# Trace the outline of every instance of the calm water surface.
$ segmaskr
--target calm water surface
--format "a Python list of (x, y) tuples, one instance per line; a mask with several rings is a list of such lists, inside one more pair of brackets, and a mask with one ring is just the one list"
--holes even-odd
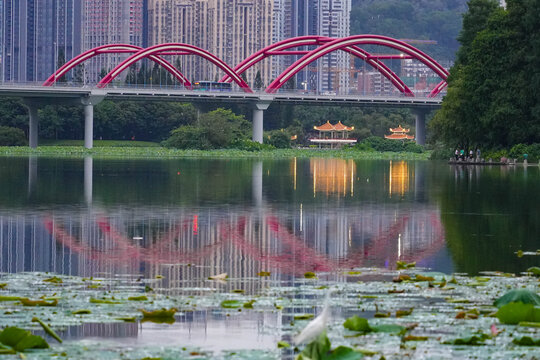
[[(437, 271), (475, 274), (484, 270), (519, 272), (534, 264), (534, 259), (515, 257), (516, 250), (535, 250), (540, 248), (540, 173), (538, 167), (457, 167), (438, 162), (362, 161), (335, 159), (244, 160), (179, 159), (175, 160), (113, 160), (91, 159), (0, 158), (0, 272), (45, 271), (78, 276), (163, 276), (162, 291), (176, 296), (201, 291), (208, 276), (226, 272), (233, 279), (220, 290), (244, 289), (248, 294), (257, 294), (261, 284), (252, 280), (259, 271), (271, 271), (273, 279), (292, 283), (307, 271), (326, 272), (365, 266), (394, 267), (396, 260), (413, 261)], [(181, 316), (174, 325), (138, 324), (87, 325), (70, 329), (64, 334), (69, 338), (107, 338), (113, 342), (120, 338), (127, 345), (185, 343), (217, 350), (251, 347), (274, 349), (279, 336), (262, 330), (285, 321), (276, 314), (248, 313), (230, 319), (222, 314), (202, 311)]]

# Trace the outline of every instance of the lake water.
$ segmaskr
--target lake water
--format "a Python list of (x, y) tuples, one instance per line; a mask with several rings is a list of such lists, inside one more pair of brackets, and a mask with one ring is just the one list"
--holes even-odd
[[(372, 267), (394, 268), (397, 260), (412, 262), (439, 272), (476, 274), (487, 269), (518, 273), (535, 264), (534, 257), (518, 259), (515, 251), (540, 249), (540, 173), (538, 167), (506, 166), (465, 167), (449, 165), (443, 162), (373, 161), (333, 159), (242, 160), (206, 159), (134, 160), (16, 158), (0, 158), (0, 273), (47, 272), (85, 277), (162, 277), (159, 290), (169, 295), (200, 294), (203, 288), (218, 286), (206, 284), (209, 276), (226, 272), (231, 279), (220, 291), (242, 290), (247, 294), (259, 294), (262, 284), (251, 280), (261, 271), (271, 272), (273, 281), (292, 285), (308, 271), (331, 274), (346, 269)], [(91, 324), (67, 329), (64, 335), (71, 339), (122, 338), (124, 345), (169, 344), (180, 338), (187, 344), (215, 350), (250, 348), (273, 349), (279, 337), (259, 330), (263, 327), (278, 327), (283, 320), (276, 315), (262, 313), (244, 314), (233, 319), (206, 311), (189, 313), (167, 328), (153, 324)]]

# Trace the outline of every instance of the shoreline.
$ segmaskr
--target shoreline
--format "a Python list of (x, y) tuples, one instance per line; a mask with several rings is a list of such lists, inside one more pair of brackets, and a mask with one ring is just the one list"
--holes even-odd
[(387, 152), (347, 150), (338, 150), (330, 149), (326, 150), (314, 149), (282, 149), (251, 151), (232, 149), (208, 150), (183, 150), (160, 147), (96, 147), (91, 149), (75, 146), (43, 146), (33, 149), (26, 147), (0, 147), (0, 157), (23, 157), (30, 156), (68, 158), (82, 158), (88, 156), (99, 158), (116, 158), (149, 159), (164, 158), (168, 159), (183, 158), (241, 158), (266, 159), (305, 158), (333, 158), (367, 160), (428, 160), (430, 155), (429, 151), (422, 153), (400, 152)]

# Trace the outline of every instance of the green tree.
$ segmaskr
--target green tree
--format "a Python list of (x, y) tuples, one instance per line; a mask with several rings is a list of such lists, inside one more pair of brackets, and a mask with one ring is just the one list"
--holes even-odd
[(254, 89), (259, 90), (264, 88), (264, 86), (261, 75), (260, 70), (258, 70), (255, 77), (254, 84)]
[(28, 143), (26, 139), (25, 133), (21, 129), (10, 127), (0, 126), (0, 146), (24, 146)]

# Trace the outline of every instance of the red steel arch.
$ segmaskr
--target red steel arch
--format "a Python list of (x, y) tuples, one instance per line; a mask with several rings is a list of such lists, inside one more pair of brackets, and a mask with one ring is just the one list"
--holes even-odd
[[(237, 65), (234, 69), (238, 76), (259, 62), (272, 55), (305, 55), (310, 51), (285, 51), (292, 48), (311, 45), (320, 46), (335, 40), (334, 38), (315, 35), (308, 35), (287, 39), (268, 46), (256, 52)], [(397, 75), (382, 62), (375, 58), (368, 52), (355, 46), (350, 46), (340, 50), (345, 51), (365, 61), (371, 66), (376, 69), (381, 73), (400, 91), (408, 95), (413, 95), (412, 92)], [(229, 82), (233, 80), (229, 76), (225, 76), (219, 81), (224, 82)]]
[[(59, 79), (76, 66), (91, 58), (101, 54), (112, 53), (136, 53), (143, 49), (138, 46), (126, 44), (110, 44), (96, 47), (85, 52), (75, 57), (67, 62), (48, 78), (43, 84), (43, 86), (51, 86)], [(168, 71), (186, 87), (191, 87), (190, 81), (174, 66), (164, 59), (158, 56), (153, 55), (148, 58), (164, 67)]]
[[(445, 81), (448, 76), (448, 71), (445, 69), (433, 59), (418, 49), (406, 43), (389, 37), (377, 35), (355, 35), (339, 39), (336, 39), (309, 52), (290, 66), (271, 83), (265, 91), (269, 93), (274, 93), (289, 79), (308, 65), (323, 56), (334, 51), (339, 50), (353, 46), (363, 44), (384, 46), (392, 48), (408, 55), (420, 61), (430, 68)], [(438, 86), (436, 89), (442, 90), (443, 87)], [(437, 95), (432, 93), (430, 96)]]
[(112, 70), (96, 85), (101, 88), (107, 85), (123, 71), (133, 64), (142, 59), (161, 54), (162, 53), (174, 53), (191, 54), (199, 56), (211, 62), (220, 68), (228, 75), (246, 92), (251, 93), (252, 91), (247, 84), (238, 74), (219, 58), (207, 51), (189, 44), (177, 43), (167, 43), (153, 46), (139, 51), (128, 58), (118, 65)]

